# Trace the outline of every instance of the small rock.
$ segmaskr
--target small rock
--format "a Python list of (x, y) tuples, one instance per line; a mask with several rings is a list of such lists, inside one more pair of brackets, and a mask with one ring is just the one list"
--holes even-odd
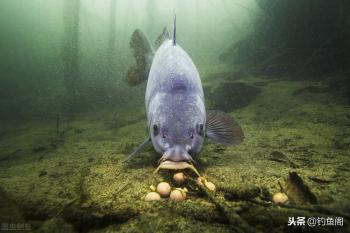
[(145, 198), (145, 201), (157, 201), (161, 200), (161, 199), (160, 195), (156, 192), (151, 192), (147, 194)]
[(169, 196), (169, 195), (171, 191), (171, 186), (166, 182), (163, 182), (159, 183), (157, 187), (157, 192), (161, 195), (159, 196), (165, 197)]
[(285, 193), (279, 192), (275, 194), (274, 194), (272, 199), (274, 203), (279, 204), (286, 204), (288, 201), (288, 197)]

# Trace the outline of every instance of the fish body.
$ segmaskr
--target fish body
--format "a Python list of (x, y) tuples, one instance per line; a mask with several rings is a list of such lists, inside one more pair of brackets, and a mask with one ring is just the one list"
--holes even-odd
[(197, 70), (190, 56), (178, 45), (174, 45), (170, 39), (164, 41), (155, 54), (148, 78), (145, 99), (149, 134), (155, 149), (158, 153), (162, 153), (164, 158), (174, 161), (190, 160), (190, 154), (194, 154), (199, 152), (203, 145), (206, 117), (202, 84)]
[[(161, 164), (157, 170), (162, 166), (167, 169), (178, 169), (191, 167), (193, 165), (185, 166), (184, 162), (191, 163), (193, 155), (197, 154), (201, 151), (205, 137), (210, 139), (215, 142), (228, 145), (239, 144), (243, 139), (243, 132), (241, 128), (231, 116), (221, 111), (206, 111), (203, 90), (201, 80), (197, 69), (189, 55), (176, 43), (176, 18), (174, 18), (174, 29), (173, 38), (170, 40), (166, 27), (158, 38), (155, 45), (156, 51), (152, 50), (146, 38), (140, 30), (136, 29), (132, 36), (130, 44), (134, 52), (136, 64), (129, 69), (127, 76), (129, 84), (133, 85), (141, 83), (147, 79), (145, 99), (148, 127), (149, 138), (136, 149), (129, 157), (130, 158), (148, 142), (151, 141), (155, 150), (163, 156), (160, 158)], [(193, 168), (194, 172), (199, 173)]]

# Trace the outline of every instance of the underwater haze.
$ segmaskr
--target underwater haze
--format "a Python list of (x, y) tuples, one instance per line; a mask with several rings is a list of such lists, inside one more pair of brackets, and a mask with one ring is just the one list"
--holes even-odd
[[(0, 0), (0, 232), (14, 231), (23, 232), (198, 232), (349, 232), (350, 208), (350, 3), (342, 0), (118, 0)], [(125, 159), (156, 130), (148, 126), (145, 99), (148, 74), (147, 65), (153, 62), (152, 57), (139, 54), (149, 42), (153, 55), (157, 53), (159, 38), (165, 26), (170, 35), (168, 39), (173, 40), (173, 21), (176, 14), (176, 46), (181, 47), (189, 55), (199, 74), (203, 88), (206, 110), (225, 111), (244, 134), (244, 141), (235, 145), (222, 145), (207, 135), (200, 153), (191, 154), (193, 161), (181, 161), (195, 169), (155, 171), (162, 156), (149, 143), (130, 159)], [(164, 181), (171, 186), (172, 194), (163, 194), (156, 186)], [(143, 76), (130, 72), (142, 66)], [(135, 34), (139, 40), (135, 45)], [(209, 124), (203, 129), (210, 130)]]
[[(78, 25), (76, 29), (78, 41), (76, 51), (78, 58), (79, 81), (76, 85), (79, 90), (79, 95), (80, 102), (74, 111), (78, 112), (83, 109), (89, 111), (99, 108), (123, 105), (125, 101), (129, 101), (129, 96), (137, 95), (140, 97), (144, 95), (143, 89), (131, 89), (125, 90), (126, 85), (124, 77), (128, 67), (132, 62), (132, 56), (129, 47), (129, 42), (132, 32), (137, 28), (141, 28), (151, 41), (155, 41), (165, 26), (171, 28), (174, 12), (178, 17), (178, 39), (180, 44), (190, 53), (198, 67), (210, 70), (209, 66), (219, 65), (218, 54), (222, 53), (231, 42), (240, 39), (248, 30), (253, 17), (252, 12), (244, 7), (256, 8), (254, 1), (150, 1), (81, 1), (77, 7), (73, 1), (66, 3), (61, 0), (39, 1), (35, 0), (25, 1), (1, 1), (1, 26), (2, 30), (1, 43), (1, 106), (1, 118), (20, 118), (39, 117), (45, 115), (49, 116), (65, 108), (65, 97), (67, 89), (64, 82), (64, 54), (65, 39), (69, 41), (69, 26)], [(138, 103), (136, 99), (134, 108), (143, 107), (143, 103)], [(78, 21), (74, 22), (74, 11), (78, 11)]]

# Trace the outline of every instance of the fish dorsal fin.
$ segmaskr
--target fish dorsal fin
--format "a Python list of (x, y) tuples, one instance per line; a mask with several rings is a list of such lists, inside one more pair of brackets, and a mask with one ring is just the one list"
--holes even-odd
[(212, 110), (207, 112), (207, 124), (206, 135), (211, 141), (222, 144), (227, 145), (235, 145), (239, 144), (243, 141), (244, 137), (243, 131), (236, 121), (228, 114), (224, 112), (216, 110)]
[(152, 60), (152, 56), (153, 52), (151, 47), (146, 37), (141, 30), (137, 29), (136, 29), (132, 35), (130, 42), (130, 47), (133, 52), (133, 55), (136, 61), (136, 64), (129, 68), (127, 75), (127, 80), (129, 84), (133, 86), (137, 85), (141, 83), (147, 79), (150, 68), (150, 67)]
[(176, 14), (174, 14), (173, 23), (173, 44), (175, 47), (176, 43)]
[(166, 27), (165, 26), (162, 32), (162, 34), (160, 34), (155, 42), (155, 50), (156, 50), (161, 46), (164, 41), (170, 38), (168, 31)]

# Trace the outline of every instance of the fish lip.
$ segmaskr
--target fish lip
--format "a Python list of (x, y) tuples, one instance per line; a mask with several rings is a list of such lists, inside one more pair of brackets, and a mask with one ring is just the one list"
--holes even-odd
[(160, 162), (159, 166), (168, 167), (169, 170), (180, 170), (185, 169), (189, 166), (192, 165), (187, 161), (176, 161), (168, 160), (164, 160)]
[(190, 161), (192, 162), (193, 160), (187, 149), (186, 150), (184, 145), (175, 144), (163, 151), (163, 155), (160, 160), (160, 161), (165, 160), (169, 160), (177, 162), (177, 161), (181, 162), (182, 161)]
[(199, 176), (200, 176), (199, 172), (197, 170), (191, 162), (187, 161), (175, 161), (163, 159), (160, 159), (160, 163), (156, 170), (153, 172), (155, 173), (159, 172), (158, 171), (163, 169), (168, 170), (182, 170), (189, 169)]

